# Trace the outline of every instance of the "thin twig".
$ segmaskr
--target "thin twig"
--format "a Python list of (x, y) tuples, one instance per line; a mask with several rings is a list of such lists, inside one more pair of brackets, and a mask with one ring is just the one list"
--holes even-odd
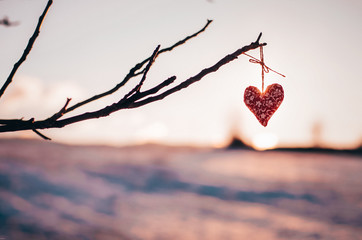
[(48, 119), (49, 121), (53, 121), (58, 119), (64, 115), (66, 111), (67, 107), (71, 100), (71, 98), (67, 98), (65, 105), (61, 108), (59, 112), (55, 113), (53, 116)]
[(158, 45), (151, 56), (150, 60), (149, 61), (149, 62), (145, 68), (145, 70), (143, 74), (143, 76), (139, 84), (138, 85), (137, 92), (140, 92), (140, 90), (143, 84), (146, 79), (148, 72), (150, 69), (155, 60), (158, 55), (160, 47), (160, 45)]
[(182, 40), (181, 40), (173, 45), (167, 48), (163, 49), (159, 51), (160, 54), (167, 51), (172, 51), (172, 50), (180, 45), (184, 44), (184, 43), (190, 39), (195, 37), (199, 35), (201, 33), (206, 30), (206, 29), (209, 25), (210, 24), (211, 24), (213, 20), (210, 20), (208, 19), (206, 24), (202, 29), (195, 33), (189, 36)]
[(34, 132), (41, 137), (46, 140), (50, 140), (52, 139), (48, 137), (41, 133), (37, 130), (36, 129), (32, 129), (33, 133)]
[(146, 91), (138, 93), (135, 99), (133, 100), (137, 100), (143, 98), (143, 97), (151, 95), (156, 93), (163, 88), (169, 85), (175, 81), (176, 77), (177, 76), (173, 76), (156, 86)]
[(141, 88), (143, 84), (146, 79), (148, 72), (157, 56), (159, 51), (160, 45), (158, 45), (151, 56), (149, 62), (145, 68), (142, 78), (139, 83), (139, 84), (136, 85), (129, 93), (124, 96), (123, 100), (127, 99), (130, 96), (134, 93), (136, 92), (140, 92), (140, 88)]
[(13, 68), (10, 74), (4, 84), (0, 90), (0, 98), (1, 98), (5, 91), (12, 81), (14, 76), (16, 72), (20, 66), (26, 59), (32, 48), (40, 32), (40, 29), (43, 21), (49, 9), (53, 2), (52, 0), (49, 0), (42, 14), (39, 18), (38, 23), (34, 32), (32, 36), (29, 40), (27, 45), (20, 59), (19, 59), (17, 63), (15, 63)]
[(256, 41), (255, 42), (255, 43), (259, 43), (261, 36), (262, 38), (262, 33), (261, 31)]

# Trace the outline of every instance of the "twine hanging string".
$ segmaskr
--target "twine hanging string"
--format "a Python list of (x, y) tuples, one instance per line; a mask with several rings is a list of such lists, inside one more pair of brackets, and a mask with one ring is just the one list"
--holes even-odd
[(267, 72), (272, 71), (282, 76), (282, 77), (286, 77), (286, 76), (276, 71), (265, 65), (264, 60), (263, 50), (263, 46), (260, 46), (260, 60), (252, 56), (245, 53), (242, 53), (245, 55), (251, 58), (250, 60), (249, 58), (249, 62), (253, 63), (260, 64), (262, 68), (262, 92), (264, 92), (264, 73), (269, 73)]

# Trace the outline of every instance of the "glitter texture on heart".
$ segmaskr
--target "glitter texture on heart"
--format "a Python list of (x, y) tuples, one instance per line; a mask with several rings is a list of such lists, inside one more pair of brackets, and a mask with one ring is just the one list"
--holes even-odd
[(244, 102), (246, 105), (264, 127), (267, 126), (268, 122), (272, 116), (281, 104), (284, 98), (284, 91), (281, 85), (277, 84), (269, 85), (263, 93), (256, 87), (250, 86), (245, 89), (244, 98)]

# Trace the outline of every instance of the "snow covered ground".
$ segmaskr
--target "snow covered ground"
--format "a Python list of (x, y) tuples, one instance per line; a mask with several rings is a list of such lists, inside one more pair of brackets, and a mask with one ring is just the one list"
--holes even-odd
[(362, 157), (342, 154), (322, 154), (270, 151), (264, 152), (150, 145), (124, 147), (90, 146), (72, 146), (43, 141), (30, 140), (0, 139), (0, 239), (149, 239), (208, 239), (244, 239), (263, 240), (286, 239), (312, 239), (345, 240), (362, 239)]

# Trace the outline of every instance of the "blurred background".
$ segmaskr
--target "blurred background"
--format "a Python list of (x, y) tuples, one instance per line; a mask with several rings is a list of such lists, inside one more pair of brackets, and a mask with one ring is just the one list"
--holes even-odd
[[(261, 70), (259, 65), (250, 63), (248, 56), (242, 56), (195, 84), (162, 100), (136, 109), (120, 111), (105, 118), (77, 123), (64, 128), (41, 131), (54, 140), (46, 142), (30, 131), (0, 134), (0, 240), (27, 239), (225, 239), (299, 239), (362, 240), (362, 162), (361, 145), (362, 141), (361, 80), (362, 33), (360, 29), (362, 2), (358, 0), (251, 1), (245, 0), (193, 0), (173, 1), (159, 0), (107, 1), (83, 0), (55, 0), (49, 11), (33, 49), (0, 101), (0, 119), (29, 118), (42, 119), (51, 116), (63, 106), (67, 97), (73, 98), (72, 104), (115, 87), (134, 65), (149, 57), (158, 44), (165, 48), (201, 29), (209, 19), (214, 20), (204, 33), (172, 51), (159, 56), (150, 71), (144, 86), (149, 88), (176, 74), (178, 83), (212, 65), (228, 54), (254, 41), (262, 31), (261, 41), (268, 44), (264, 49), (265, 63), (271, 68), (286, 75), (286, 79), (274, 73), (265, 74), (265, 84), (280, 83), (285, 91), (284, 101), (264, 129), (243, 102), (244, 89), (251, 85), (261, 88)], [(47, 2), (43, 0), (0, 0), (0, 20), (8, 19), (15, 24), (9, 28), (0, 23), (0, 82), (4, 81), (21, 55)], [(114, 95), (80, 108), (74, 114), (95, 110), (119, 100), (136, 83), (132, 81)], [(259, 58), (259, 50), (247, 52)]]
[[(353, 148), (360, 145), (362, 140), (361, 81), (360, 61), (362, 34), (360, 30), (362, 2), (357, 0), (309, 1), (208, 1), (204, 0), (162, 1), (92, 1), (63, 1), (54, 2), (43, 24), (40, 36), (26, 62), (22, 65), (2, 101), (1, 118), (45, 118), (57, 111), (64, 103), (67, 97), (71, 97), (73, 103), (107, 90), (116, 85), (135, 64), (150, 56), (156, 46), (167, 47), (202, 28), (208, 19), (215, 20), (208, 29), (198, 37), (169, 53), (160, 55), (150, 72), (145, 87), (150, 87), (175, 74), (179, 82), (216, 63), (219, 59), (256, 39), (259, 33), (263, 32), (262, 42), (269, 43), (264, 49), (266, 65), (288, 76), (283, 78), (273, 72), (266, 75), (266, 85), (279, 82), (285, 89), (285, 100), (272, 118), (267, 128), (262, 127), (242, 101), (245, 88), (251, 85), (261, 88), (260, 65), (248, 63), (248, 57), (243, 56), (205, 78), (200, 82), (159, 102), (153, 103), (142, 108), (118, 112), (106, 118), (79, 123), (62, 129), (48, 130), (44, 132), (57, 141), (69, 143), (98, 143), (119, 145), (149, 142), (222, 146), (228, 141), (231, 131), (237, 131), (249, 145), (266, 138), (278, 146), (310, 146), (316, 143), (331, 148)], [(0, 79), (5, 80), (14, 64), (21, 55), (47, 1), (18, 0), (14, 1), (2, 0), (0, 4), (0, 16), (20, 23), (13, 27), (0, 26)], [(127, 90), (121, 91), (113, 96), (83, 108), (79, 112), (97, 109), (118, 100)], [(32, 132), (20, 132), (9, 136), (34, 136)], [(259, 50), (248, 52), (258, 58)]]

